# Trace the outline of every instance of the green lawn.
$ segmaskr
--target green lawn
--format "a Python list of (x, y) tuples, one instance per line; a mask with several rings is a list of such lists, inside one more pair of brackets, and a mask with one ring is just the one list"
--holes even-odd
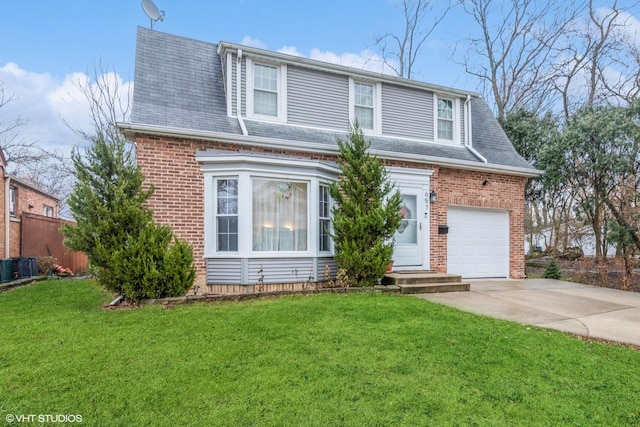
[(562, 334), (472, 315), (411, 297), (363, 293), (340, 295), (295, 296), (236, 303), (183, 305), (170, 309), (154, 306), (133, 310), (105, 311), (100, 306), (110, 298), (90, 281), (48, 281), (0, 294), (0, 427), (8, 414), (82, 414), (82, 425), (254, 426), (539, 425), (640, 425), (640, 352), (625, 347), (585, 342)]

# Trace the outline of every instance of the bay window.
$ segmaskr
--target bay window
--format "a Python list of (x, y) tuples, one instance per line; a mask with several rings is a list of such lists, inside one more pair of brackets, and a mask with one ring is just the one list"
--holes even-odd
[(332, 252), (329, 183), (337, 179), (339, 172), (337, 165), (321, 161), (292, 158), (273, 159), (258, 155), (211, 152), (207, 150), (197, 153), (197, 160), (203, 164), (204, 184), (204, 213), (205, 219), (204, 236), (205, 258), (260, 258), (299, 257), (330, 256)]

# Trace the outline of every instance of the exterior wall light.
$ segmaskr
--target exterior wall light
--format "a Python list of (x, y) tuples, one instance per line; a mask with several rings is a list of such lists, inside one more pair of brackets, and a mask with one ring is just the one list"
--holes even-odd
[(437, 194), (436, 192), (432, 190), (430, 193), (429, 198), (429, 200), (431, 204), (435, 204), (437, 201)]

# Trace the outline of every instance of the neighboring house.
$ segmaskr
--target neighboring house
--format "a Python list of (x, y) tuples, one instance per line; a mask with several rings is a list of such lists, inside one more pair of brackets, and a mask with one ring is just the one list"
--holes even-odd
[(487, 105), (477, 94), (226, 42), (214, 44), (138, 28), (132, 115), (129, 123), (119, 123), (126, 136), (137, 145), (137, 160), (149, 184), (155, 185), (155, 193), (148, 203), (157, 221), (172, 226), (177, 236), (193, 245), (198, 284), (206, 284), (217, 291), (236, 290), (248, 285), (315, 282), (325, 280), (325, 271), (336, 272), (332, 242), (328, 230), (331, 226), (329, 184), (339, 176), (337, 138), (347, 139), (349, 124), (357, 119), (371, 145), (371, 152), (384, 159), (403, 200), (404, 222), (395, 242), (395, 270), (431, 270), (461, 274), (465, 277), (524, 277), (524, 182), (540, 173), (518, 155)]
[(23, 214), (28, 214), (54, 218), (58, 218), (58, 205), (59, 199), (41, 190), (22, 180), (7, 173), (7, 164), (4, 154), (0, 148), (0, 167), (2, 168), (3, 184), (0, 190), (0, 258), (6, 258), (22, 256), (22, 240)]

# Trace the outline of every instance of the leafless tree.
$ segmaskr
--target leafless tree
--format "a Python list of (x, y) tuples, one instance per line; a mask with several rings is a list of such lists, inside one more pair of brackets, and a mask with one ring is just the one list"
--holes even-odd
[(385, 64), (395, 71), (397, 75), (401, 77), (412, 78), (413, 68), (418, 54), (425, 43), (455, 4), (452, 0), (403, 0), (397, 4), (402, 10), (404, 22), (403, 34), (396, 34), (389, 32), (374, 36), (376, 46), (380, 48)]
[[(29, 120), (23, 116), (7, 118), (0, 114), (0, 144), (8, 164), (8, 172), (12, 175), (27, 182), (37, 188), (50, 194), (60, 198), (59, 212), (64, 212), (66, 197), (70, 189), (70, 172), (67, 167), (68, 159), (61, 153), (57, 151), (49, 151), (40, 146), (39, 141), (29, 140), (22, 135), (21, 130), (29, 124)], [(8, 95), (5, 90), (4, 83), (0, 81), (0, 109), (15, 99), (13, 94)]]
[(559, 96), (563, 112), (566, 119), (579, 108), (586, 106), (593, 106), (597, 103), (618, 103), (622, 100), (630, 100), (638, 91), (637, 86), (632, 86), (638, 79), (638, 62), (629, 59), (638, 58), (638, 49), (625, 33), (625, 29), (628, 25), (629, 15), (625, 13), (625, 9), (619, 8), (616, 0), (610, 8), (600, 8), (595, 6), (593, 0), (588, 0), (585, 17), (576, 18), (565, 34), (558, 60), (554, 67), (554, 89)]
[(87, 102), (89, 116), (91, 125), (89, 130), (78, 128), (65, 121), (67, 126), (78, 135), (87, 141), (92, 141), (97, 138), (102, 138), (106, 140), (116, 140), (124, 137), (117, 128), (117, 123), (128, 119), (131, 105), (131, 86), (123, 86), (121, 79), (115, 70), (108, 70), (100, 65), (93, 70), (88, 79), (76, 79), (75, 85)]
[(470, 48), (463, 61), (466, 71), (480, 80), (481, 90), (494, 105), (497, 118), (504, 118), (506, 113), (516, 108), (525, 108), (531, 111), (537, 111), (547, 108), (552, 79), (551, 66), (557, 52), (557, 43), (561, 38), (569, 24), (579, 11), (581, 6), (571, 2), (563, 2), (551, 0), (466, 0), (462, 2), (464, 9), (472, 18), (480, 34), (470, 40)]

